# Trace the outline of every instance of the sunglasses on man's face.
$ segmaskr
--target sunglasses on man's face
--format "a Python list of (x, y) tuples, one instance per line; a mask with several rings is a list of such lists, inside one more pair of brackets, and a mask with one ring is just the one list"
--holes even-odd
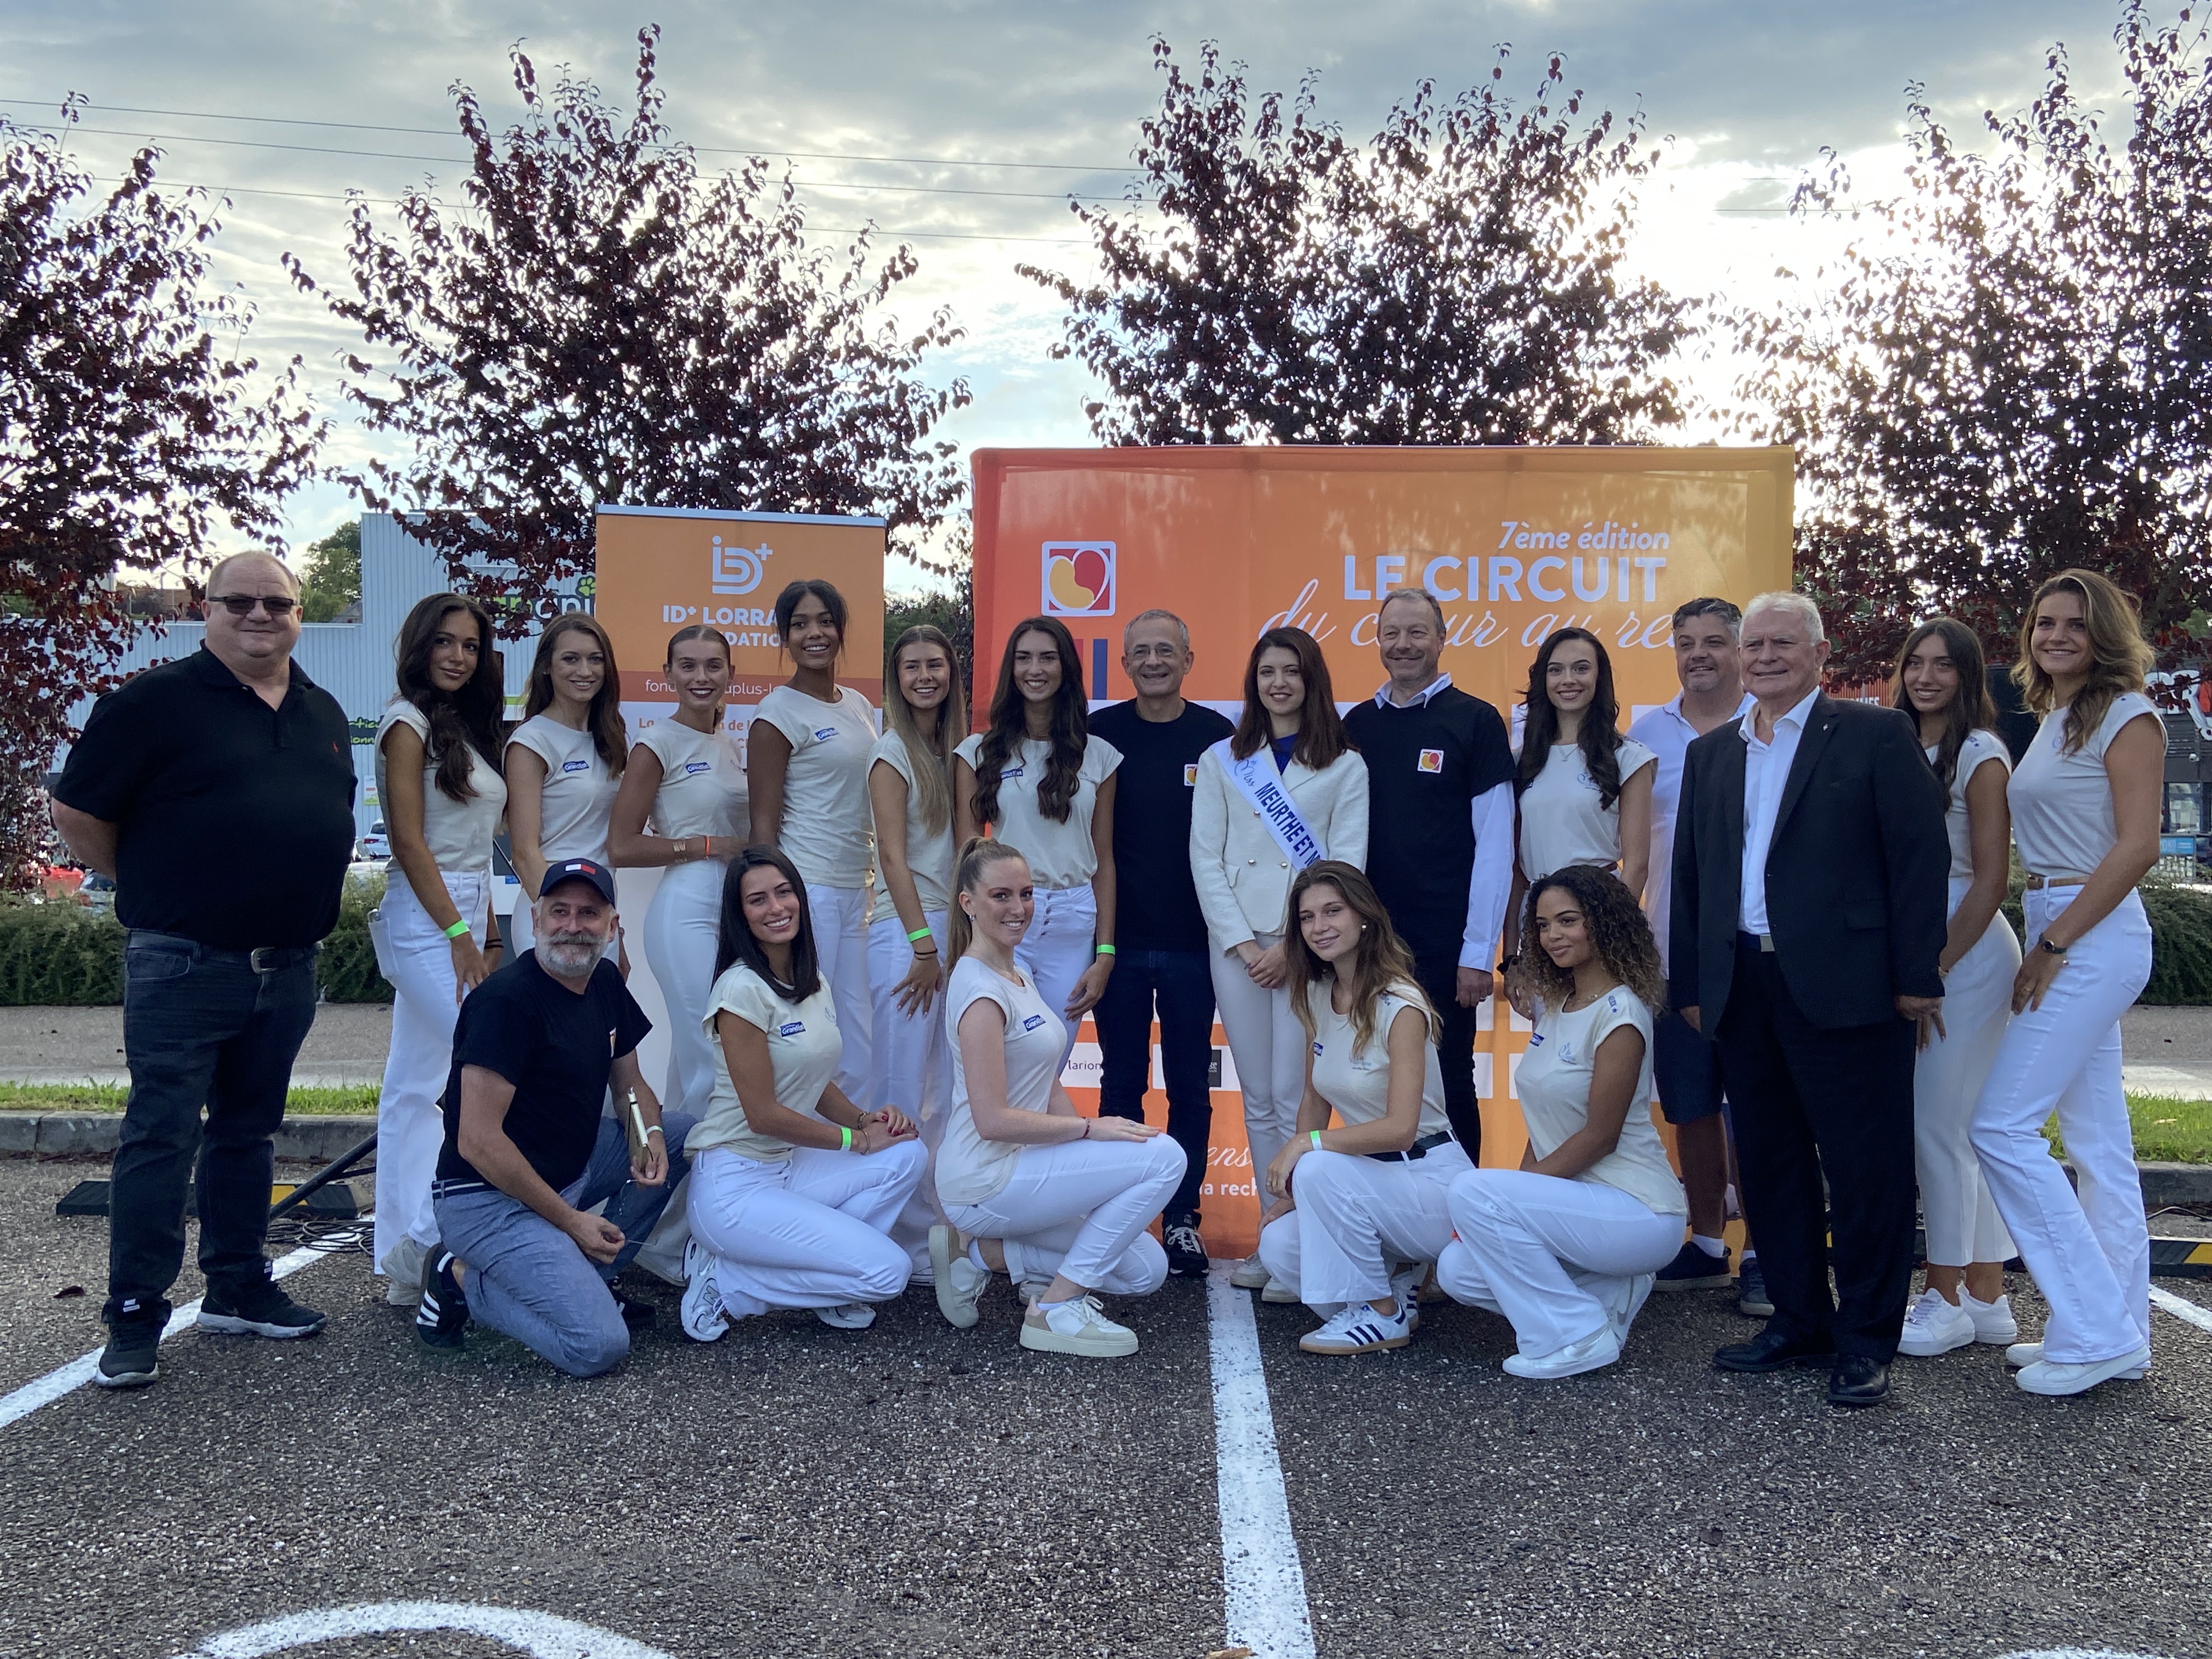
[(280, 618), (289, 616), (299, 603), (295, 599), (285, 596), (264, 596), (231, 594), (220, 596), (208, 595), (208, 604), (221, 604), (234, 617), (243, 617), (250, 615), (257, 605), (262, 606), (270, 617)]

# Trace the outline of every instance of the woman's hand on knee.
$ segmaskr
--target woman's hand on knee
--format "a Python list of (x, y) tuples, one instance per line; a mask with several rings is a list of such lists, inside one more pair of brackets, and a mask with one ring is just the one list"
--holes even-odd
[(1087, 1121), (1091, 1126), (1083, 1138), (1096, 1141), (1114, 1142), (1117, 1141), (1139, 1142), (1152, 1139), (1163, 1133), (1160, 1129), (1136, 1120), (1103, 1114)]

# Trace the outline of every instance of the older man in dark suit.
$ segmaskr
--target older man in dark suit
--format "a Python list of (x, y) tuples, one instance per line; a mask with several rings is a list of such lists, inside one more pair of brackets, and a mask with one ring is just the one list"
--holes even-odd
[[(1908, 717), (1891, 708), (1833, 700), (1819, 690), (1828, 649), (1817, 608), (1798, 593), (1756, 598), (1742, 620), (1744, 683), (1758, 701), (1751, 714), (1695, 740), (1687, 750), (1677, 823), (1671, 918), (1670, 998), (1685, 1018), (1715, 1041), (1732, 1109), (1745, 1205), (1758, 1238), (1775, 1315), (1758, 1337), (1717, 1351), (1720, 1369), (1754, 1372), (1824, 1364), (1832, 1404), (1857, 1407), (1883, 1401), (1909, 1294), (1915, 1206), (1912, 1116), (1916, 1021), (1940, 1013), (1949, 854), (1944, 822), (1946, 797)], [(1832, 1234), (1836, 1293), (1829, 1288)]]

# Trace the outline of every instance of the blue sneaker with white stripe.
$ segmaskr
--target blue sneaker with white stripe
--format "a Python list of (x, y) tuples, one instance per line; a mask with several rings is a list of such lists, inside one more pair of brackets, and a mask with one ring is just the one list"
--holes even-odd
[(1300, 1339), (1301, 1350), (1316, 1354), (1348, 1355), (1403, 1347), (1410, 1342), (1412, 1331), (1407, 1301), (1401, 1297), (1395, 1311), (1388, 1315), (1377, 1313), (1364, 1301), (1347, 1304), (1318, 1329)]

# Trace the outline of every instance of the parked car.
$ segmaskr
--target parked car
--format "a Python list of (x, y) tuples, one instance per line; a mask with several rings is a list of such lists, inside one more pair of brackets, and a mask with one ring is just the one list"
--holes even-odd
[(362, 861), (382, 861), (391, 858), (391, 848), (386, 823), (380, 819), (374, 822), (368, 832), (359, 839), (356, 848), (356, 857)]

